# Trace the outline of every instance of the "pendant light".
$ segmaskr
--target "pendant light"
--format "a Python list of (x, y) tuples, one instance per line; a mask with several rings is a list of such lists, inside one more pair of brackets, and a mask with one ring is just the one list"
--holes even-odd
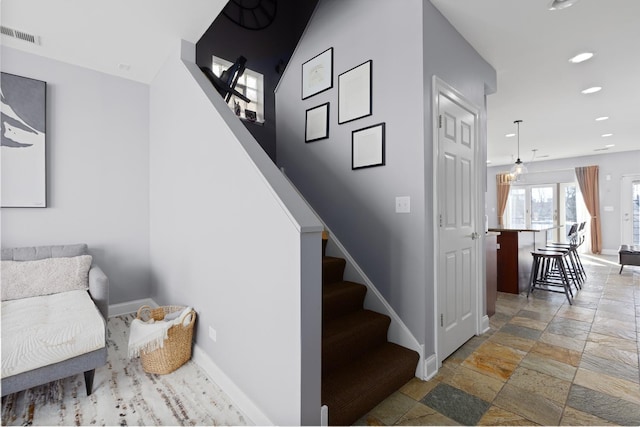
[(515, 181), (519, 180), (521, 175), (527, 173), (528, 171), (526, 167), (521, 160), (519, 156), (519, 131), (520, 123), (522, 123), (522, 120), (515, 120), (514, 122), (517, 126), (517, 133), (518, 155), (517, 160), (510, 170), (510, 174)]

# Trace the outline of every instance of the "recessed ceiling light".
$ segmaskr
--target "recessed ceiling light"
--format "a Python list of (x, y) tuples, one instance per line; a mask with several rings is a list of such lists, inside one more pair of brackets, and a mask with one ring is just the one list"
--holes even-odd
[(508, 134), (507, 134), (504, 136), (508, 138), (513, 137), (517, 135), (514, 133), (510, 133)]
[(486, 164), (490, 164), (491, 162), (492, 161), (488, 160), (487, 159)]
[(550, 4), (548, 9), (553, 11), (554, 10), (559, 10), (567, 8), (575, 4), (579, 0), (553, 0)]
[(600, 136), (605, 137), (609, 137), (613, 135), (612, 133), (605, 133), (607, 134), (603, 134)]
[(598, 121), (604, 121), (609, 119), (609, 117), (607, 116), (601, 116), (603, 117), (599, 117), (594, 120)]
[(615, 144), (609, 144), (604, 146), (607, 148), (611, 148), (615, 146)]
[(582, 90), (581, 93), (586, 94), (591, 94), (600, 91), (602, 88), (603, 87), (595, 86), (593, 87), (592, 87)]
[(577, 55), (569, 59), (569, 62), (576, 64), (587, 60), (593, 58), (594, 54), (590, 52), (585, 52)]

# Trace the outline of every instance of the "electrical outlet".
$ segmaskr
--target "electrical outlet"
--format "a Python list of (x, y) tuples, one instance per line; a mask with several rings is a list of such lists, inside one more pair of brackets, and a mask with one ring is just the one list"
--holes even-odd
[(396, 213), (410, 213), (410, 197), (408, 196), (404, 196), (400, 197), (396, 197), (396, 210), (395, 208)]
[(209, 326), (209, 336), (212, 341), (217, 342), (217, 333), (215, 329), (211, 326)]

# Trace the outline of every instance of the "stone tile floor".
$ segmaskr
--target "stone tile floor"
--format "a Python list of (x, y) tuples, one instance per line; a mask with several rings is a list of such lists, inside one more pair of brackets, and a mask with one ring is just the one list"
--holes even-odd
[(640, 425), (639, 327), (640, 323), (640, 267), (626, 267), (620, 276), (616, 257), (583, 255), (582, 260), (588, 275), (587, 281), (575, 296), (573, 305), (569, 305), (564, 295), (538, 291), (530, 296), (499, 293), (495, 313), (490, 319), (490, 330), (483, 335), (474, 337), (444, 361), (437, 375), (429, 381), (413, 379), (359, 420), (355, 425)]

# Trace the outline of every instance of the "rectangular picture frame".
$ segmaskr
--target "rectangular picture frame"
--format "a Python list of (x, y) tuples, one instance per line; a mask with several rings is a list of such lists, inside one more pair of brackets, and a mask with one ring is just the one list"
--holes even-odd
[(308, 143), (329, 138), (329, 119), (330, 103), (328, 102), (306, 110), (305, 118), (305, 142)]
[(327, 90), (333, 87), (333, 47), (331, 47), (302, 64), (302, 98), (303, 100)]
[(1, 148), (1, 198), (0, 205), (4, 208), (47, 208), (46, 182), (46, 82), (38, 80), (2, 72), (0, 81), (3, 97), (0, 144)]
[(381, 166), (385, 165), (385, 139), (386, 123), (379, 123), (365, 128), (352, 131), (352, 170)]
[(368, 116), (372, 115), (372, 60), (369, 60), (339, 75), (338, 80), (338, 123), (342, 124)]

